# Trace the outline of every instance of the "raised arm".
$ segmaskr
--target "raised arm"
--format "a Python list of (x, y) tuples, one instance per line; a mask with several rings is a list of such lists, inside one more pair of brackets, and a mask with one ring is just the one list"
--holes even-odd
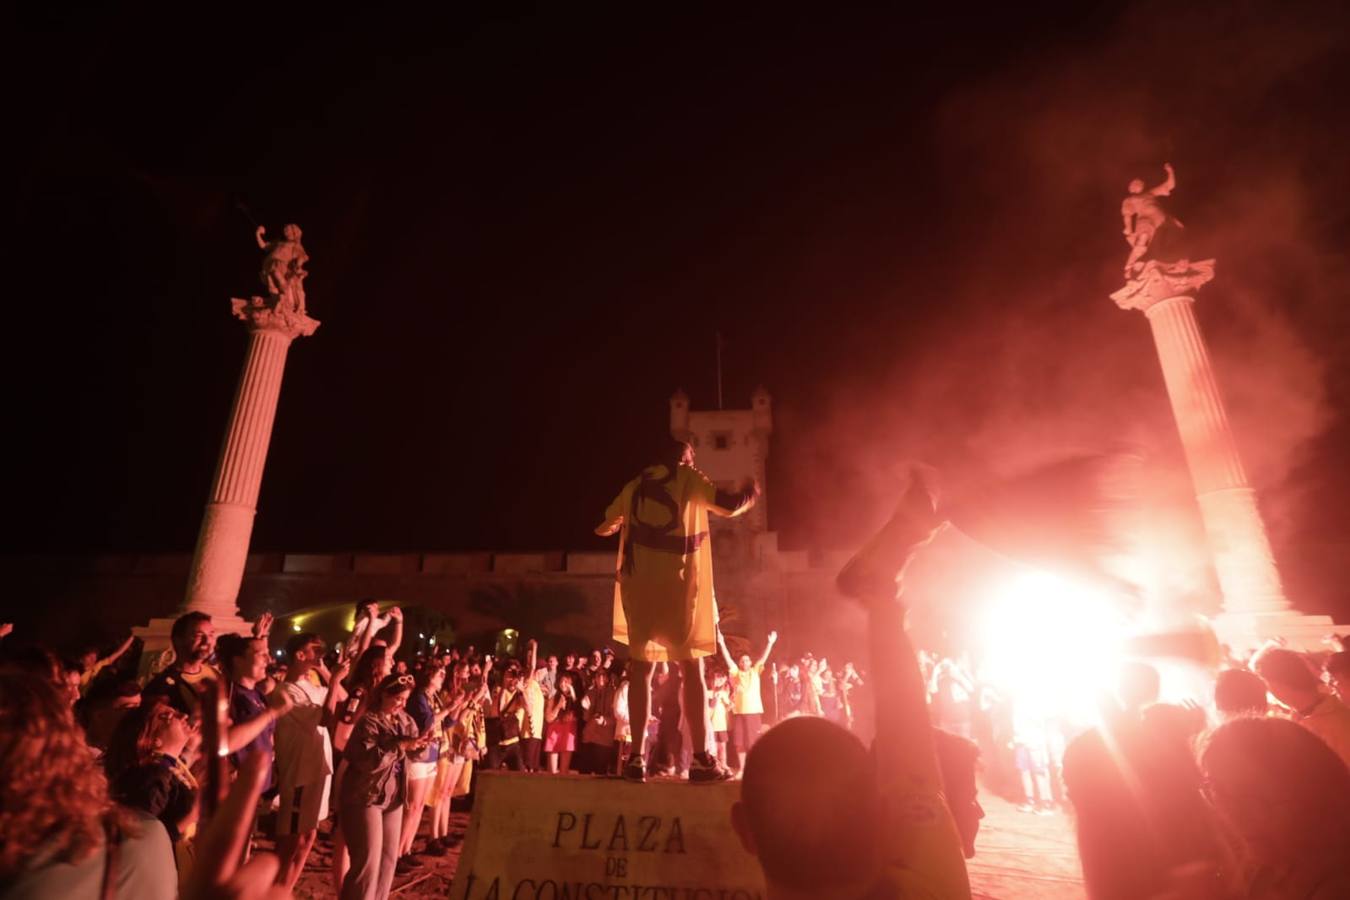
[(128, 635), (125, 641), (116, 649), (106, 657), (98, 661), (95, 668), (103, 668), (113, 663), (129, 650), (135, 640), (135, 635)]
[(1151, 189), (1149, 193), (1155, 196), (1168, 196), (1176, 188), (1176, 182), (1174, 170), (1169, 163), (1164, 163), (1164, 168), (1167, 174), (1165, 181)]
[(339, 653), (339, 658), (331, 674), (325, 699), (321, 724), (327, 728), (333, 728), (336, 723), (336, 708), (338, 703), (345, 698), (347, 693), (341, 682), (350, 669), (351, 660)]
[(264, 612), (254, 623), (252, 627), (252, 636), (256, 639), (264, 639), (269, 637), (274, 618), (271, 612)]
[(736, 491), (729, 492), (717, 488), (709, 481), (707, 485), (711, 495), (706, 501), (708, 512), (723, 517), (732, 517), (741, 515), (753, 507), (762, 493), (759, 484), (752, 479), (746, 479)]
[(388, 645), (387, 656), (392, 667), (395, 655), (401, 646), (403, 638), (403, 613), (399, 607), (392, 607), (389, 611), (393, 628), (393, 636)]
[(532, 638), (527, 641), (527, 678), (532, 680), (537, 667), (537, 655), (538, 645), (537, 640)]
[(256, 227), (255, 238), (260, 249), (267, 249), (267, 243), (264, 238), (265, 231), (265, 227), (260, 225)]
[(916, 470), (907, 493), (890, 521), (847, 565), (836, 581), (841, 591), (860, 600), (867, 611), (872, 684), (876, 709), (875, 749), (877, 788), (887, 806), (899, 815), (886, 847), (888, 854), (927, 881), (936, 896), (969, 898), (970, 892), (960, 836), (945, 801), (926, 699), (925, 682), (913, 647), (904, 629), (905, 610), (898, 599), (898, 583), (912, 556), (941, 529), (932, 496)]
[(730, 672), (734, 674), (737, 670), (737, 663), (726, 645), (725, 640), (719, 628), (717, 631), (717, 643), (723, 657), (728, 667)]
[(769, 632), (765, 648), (763, 652), (757, 661), (756, 666), (762, 668), (767, 662), (778, 637), (776, 630)]
[(604, 521), (594, 531), (598, 536), (607, 537), (617, 533), (624, 523), (625, 513), (628, 508), (631, 496), (631, 484), (626, 486), (607, 508)]
[(871, 679), (876, 705), (876, 744), (878, 790), (903, 816), (889, 841), (889, 851), (905, 866), (921, 873), (927, 882), (939, 886), (941, 897), (969, 897), (969, 886), (960, 836), (945, 799), (926, 700), (924, 682), (912, 645), (904, 630), (904, 608), (897, 602), (882, 602), (869, 605), (869, 635), (872, 663)]
[(293, 700), (286, 691), (277, 689), (267, 696), (268, 708), (261, 714), (243, 723), (231, 724), (226, 741), (228, 752), (235, 753), (251, 742), (272, 723), (285, 716), (294, 706)]
[(877, 758), (888, 762), (879, 771), (897, 773), (894, 782), (902, 781), (898, 773), (905, 772), (904, 782), (937, 792), (940, 788), (940, 778), (928, 709), (926, 687), (911, 644), (904, 630), (904, 608), (898, 601), (872, 603), (869, 607), (869, 637), (873, 673), (872, 680), (877, 703)]

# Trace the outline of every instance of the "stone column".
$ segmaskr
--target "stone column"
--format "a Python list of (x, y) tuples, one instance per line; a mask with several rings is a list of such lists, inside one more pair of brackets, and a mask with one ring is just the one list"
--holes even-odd
[[(249, 343), (190, 570), (185, 598), (178, 614), (196, 610), (211, 615), (217, 633), (247, 633), (250, 625), (239, 617), (237, 601), (247, 558), (256, 508), (289, 346), (296, 337), (311, 335), (320, 323), (300, 311), (258, 297), (232, 300), (233, 314), (247, 324)], [(146, 626), (133, 631), (145, 641), (146, 654), (166, 648), (172, 619), (154, 619)]]
[(289, 345), (296, 337), (311, 335), (319, 323), (307, 316), (238, 299), (232, 301), (235, 316), (246, 322), (250, 335), (248, 350), (202, 523), (189, 577), (183, 611), (200, 611), (222, 619), (238, 617), (236, 602), (247, 558), (256, 507)]
[(1170, 401), (1183, 445), (1223, 598), (1223, 614), (1217, 623), (1221, 638), (1235, 645), (1246, 645), (1275, 634), (1298, 638), (1293, 632), (1310, 629), (1319, 635), (1330, 626), (1329, 618), (1297, 616), (1286, 598), (1254, 492), (1247, 480), (1203, 337), (1194, 313), (1194, 293), (1213, 278), (1214, 260), (1170, 264), (1148, 263), (1139, 277), (1111, 296), (1121, 308), (1143, 310), (1150, 324)]

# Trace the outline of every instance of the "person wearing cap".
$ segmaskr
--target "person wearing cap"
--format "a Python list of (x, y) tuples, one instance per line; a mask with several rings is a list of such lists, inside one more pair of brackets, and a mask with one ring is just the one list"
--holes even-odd
[(341, 786), (340, 805), (343, 825), (352, 864), (342, 883), (341, 900), (383, 900), (389, 896), (399, 852), (403, 821), (403, 809), (408, 797), (409, 758), (421, 754), (435, 737), (430, 730), (424, 735), (404, 708), (415, 684), (412, 675), (391, 674), (381, 681), (370, 707), (357, 723), (344, 752), (347, 767)]
[[(634, 722), (644, 722), (650, 713), (653, 663), (664, 661), (678, 663), (684, 673), (685, 706), (695, 713), (689, 717), (692, 745), (697, 748), (689, 771), (690, 782), (717, 782), (731, 776), (707, 750), (708, 712), (702, 660), (717, 651), (717, 614), (708, 516), (731, 517), (749, 511), (761, 493), (753, 480), (734, 493), (722, 490), (695, 467), (691, 445), (667, 439), (655, 455), (656, 460), (626, 484), (609, 506), (597, 535), (620, 535), (614, 614), (614, 639), (628, 645), (633, 666), (629, 702)], [(643, 730), (635, 730), (632, 752), (623, 769), (625, 779), (645, 781), (643, 758), (646, 736)]]

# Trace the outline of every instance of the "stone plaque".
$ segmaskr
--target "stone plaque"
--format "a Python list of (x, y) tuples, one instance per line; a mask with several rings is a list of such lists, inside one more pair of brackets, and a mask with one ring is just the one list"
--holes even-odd
[(764, 880), (757, 861), (744, 851), (730, 824), (730, 807), (739, 794), (739, 783), (692, 785), (678, 781), (654, 781), (641, 786), (616, 779), (495, 772), (480, 775), (475, 804), (462, 855), (449, 896), (455, 900), (763, 900)]

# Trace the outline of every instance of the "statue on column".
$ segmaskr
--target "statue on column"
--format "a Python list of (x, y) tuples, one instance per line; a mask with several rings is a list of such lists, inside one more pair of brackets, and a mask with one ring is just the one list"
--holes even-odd
[(270, 241), (265, 238), (265, 227), (259, 225), (254, 233), (258, 246), (264, 253), (259, 277), (267, 295), (232, 299), (233, 312), (236, 317), (258, 327), (286, 331), (292, 336), (311, 334), (320, 324), (307, 315), (304, 281), (308, 274), (305, 266), (309, 257), (301, 242), (302, 231), (295, 223), (284, 225), (282, 238)]
[(1133, 179), (1128, 186), (1129, 195), (1122, 201), (1121, 210), (1125, 238), (1131, 249), (1124, 267), (1125, 286), (1111, 295), (1121, 308), (1147, 308), (1153, 298), (1190, 293), (1213, 278), (1215, 263), (1214, 259), (1190, 260), (1180, 235), (1185, 226), (1163, 206), (1160, 199), (1171, 195), (1176, 186), (1175, 172), (1169, 163), (1163, 163), (1167, 178), (1161, 183), (1146, 189), (1143, 179)]
[(1164, 182), (1146, 190), (1142, 179), (1137, 178), (1131, 181), (1128, 187), (1129, 194), (1122, 203), (1121, 211), (1124, 225), (1124, 236), (1132, 248), (1123, 270), (1127, 279), (1138, 275), (1144, 267), (1143, 257), (1149, 253), (1159, 235), (1167, 236), (1167, 229), (1183, 229), (1184, 225), (1164, 209), (1157, 198), (1169, 196), (1176, 185), (1175, 172), (1169, 163), (1163, 163), (1167, 176)]
[(294, 223), (284, 226), (282, 239), (269, 242), (264, 239), (265, 226), (258, 226), (255, 235), (259, 248), (265, 251), (260, 277), (267, 290), (269, 299), (273, 308), (281, 307), (299, 315), (305, 315), (305, 299), (303, 281), (308, 274), (304, 267), (309, 258), (300, 241), (303, 231)]

